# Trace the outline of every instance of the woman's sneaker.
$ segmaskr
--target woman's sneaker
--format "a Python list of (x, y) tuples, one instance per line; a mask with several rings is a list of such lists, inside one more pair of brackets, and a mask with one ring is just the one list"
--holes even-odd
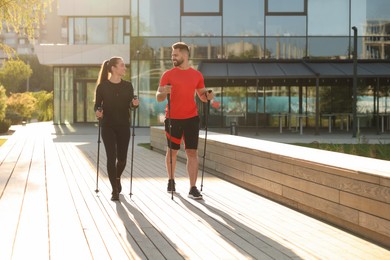
[(200, 200), (202, 199), (202, 195), (201, 194), (197, 188), (198, 187), (194, 186), (193, 187), (192, 186), (188, 195), (188, 197), (193, 199), (196, 200)]
[(175, 182), (174, 179), (169, 179), (167, 187), (167, 192), (176, 192), (175, 186)]

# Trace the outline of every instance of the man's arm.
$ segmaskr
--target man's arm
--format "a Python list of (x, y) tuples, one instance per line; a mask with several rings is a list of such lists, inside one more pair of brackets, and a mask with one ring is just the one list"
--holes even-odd
[(214, 98), (214, 92), (213, 94), (212, 90), (208, 90), (205, 88), (199, 88), (201, 89), (197, 89), (197, 93), (199, 98), (202, 102), (206, 102), (205, 103)]
[(159, 86), (156, 92), (156, 99), (158, 102), (162, 102), (163, 101), (167, 98), (167, 94), (171, 93), (170, 92), (170, 86)]

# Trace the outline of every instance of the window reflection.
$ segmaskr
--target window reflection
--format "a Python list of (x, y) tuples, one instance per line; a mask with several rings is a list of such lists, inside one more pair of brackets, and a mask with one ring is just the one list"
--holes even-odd
[(195, 0), (197, 1), (191, 0), (182, 0), (183, 8), (184, 13), (216, 13), (220, 12), (220, 0)]
[(248, 38), (244, 37), (240, 38), (236, 37), (232, 38), (224, 38), (224, 42), (223, 47), (224, 45), (223, 57), (219, 57), (222, 58), (234, 59), (241, 58), (264, 58), (264, 37), (258, 38), (259, 37)]
[(190, 58), (193, 59), (216, 59), (221, 57), (222, 50), (221, 46), (221, 42), (220, 38), (183, 38), (182, 40), (187, 43), (190, 47)]
[(269, 36), (306, 36), (306, 16), (268, 16), (266, 19), (266, 35)]
[[(119, 44), (123, 43), (125, 29), (124, 28), (124, 23), (123, 18), (114, 18), (113, 20), (113, 24), (112, 28), (113, 32), (113, 43), (115, 44)], [(110, 28), (108, 28), (110, 32), (111, 32)], [(108, 34), (108, 38), (110, 38), (109, 36)]]
[(267, 52), (267, 58), (286, 59), (298, 59), (302, 58), (306, 56), (306, 37), (268, 37), (266, 42)]
[(350, 30), (349, 25), (349, 0), (328, 0), (325, 2), (321, 0), (311, 0), (309, 5), (308, 26), (308, 35), (324, 35), (329, 36), (334, 35), (345, 36), (349, 35)]
[(186, 16), (182, 18), (182, 35), (185, 36), (222, 36), (221, 27), (222, 18), (218, 16)]
[[(69, 39), (68, 37), (69, 44), (121, 44), (125, 43), (125, 30), (128, 30), (128, 26), (126, 29), (124, 26), (124, 17), (80, 17), (74, 18), (70, 17), (69, 20), (69, 25), (68, 29)], [(129, 41), (129, 37), (127, 41)]]
[[(140, 19), (139, 22), (139, 35), (146, 36), (174, 36), (180, 34), (180, 7), (179, 0), (143, 0), (139, 2), (139, 13), (138, 15)], [(135, 29), (132, 33), (133, 36), (137, 35), (137, 30)]]
[(385, 19), (389, 20), (390, 18), (390, 11), (389, 13), (390, 2), (387, 0), (367, 0), (366, 9), (367, 7), (367, 19), (372, 19), (381, 20)]
[[(349, 41), (349, 37), (308, 37), (308, 49), (309, 51), (308, 56), (312, 57), (333, 58), (348, 58), (349, 50), (348, 51)], [(358, 53), (362, 53), (358, 49), (358, 52)], [(323, 47), (326, 46), (326, 48)]]
[(86, 38), (87, 40), (86, 33), (86, 18), (75, 18), (74, 21), (74, 43), (77, 44), (86, 44)]
[(264, 0), (241, 0), (240, 8), (237, 8), (237, 0), (225, 0), (223, 8), (223, 31), (224, 35), (235, 36), (264, 36)]
[(111, 32), (112, 28), (112, 19), (110, 18), (88, 18), (87, 31), (88, 38), (87, 43), (90, 44), (97, 44), (112, 43), (112, 36)]
[(265, 11), (272, 13), (273, 12), (282, 12), (286, 13), (297, 12), (304, 12), (305, 10), (305, 1), (308, 1), (306, 0), (266, 0), (267, 2), (268, 10)]

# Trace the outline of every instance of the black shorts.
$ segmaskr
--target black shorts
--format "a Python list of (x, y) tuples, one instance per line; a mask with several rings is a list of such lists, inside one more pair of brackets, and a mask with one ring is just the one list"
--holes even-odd
[(179, 151), (182, 139), (184, 140), (185, 149), (197, 149), (198, 147), (199, 130), (200, 128), (199, 126), (200, 120), (198, 116), (186, 119), (171, 119), (171, 124), (172, 148), (170, 145), (169, 119), (165, 119), (165, 128), (168, 145), (168, 147)]

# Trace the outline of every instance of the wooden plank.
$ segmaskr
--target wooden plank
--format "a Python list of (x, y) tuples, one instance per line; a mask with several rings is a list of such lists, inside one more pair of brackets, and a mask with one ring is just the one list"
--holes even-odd
[(28, 144), (33, 149), (31, 157), (31, 162), (28, 174), (26, 189), (17, 232), (14, 245), (13, 256), (14, 259), (49, 259), (48, 216), (46, 201), (46, 182), (44, 158), (44, 149), (42, 136), (33, 135), (29, 138), (33, 141)]
[[(86, 176), (94, 175), (90, 166), (85, 162), (84, 157), (78, 150), (68, 145), (62, 145), (57, 148), (62, 150), (62, 158), (66, 159), (68, 172), (67, 178), (70, 186), (73, 190), (72, 194), (76, 196), (74, 199), (84, 227), (91, 231), (93, 230), (94, 236), (90, 235), (87, 237), (90, 245), (97, 247), (100, 243), (104, 243), (106, 250), (110, 257), (119, 259), (126, 258), (140, 258), (144, 255), (134, 241), (126, 239), (128, 237), (124, 228), (116, 222), (117, 214), (111, 215), (112, 208), (106, 201), (96, 197), (96, 193), (92, 190), (92, 179)], [(101, 180), (100, 191), (107, 191), (107, 184), (106, 180)]]
[(49, 227), (50, 249), (50, 257), (54, 259), (91, 259), (92, 256), (87, 243), (84, 232), (69, 189), (67, 185), (66, 186), (67, 181), (64, 174), (64, 169), (62, 168), (60, 159), (54, 146), (52, 141), (47, 141), (45, 144), (45, 159), (47, 174), (48, 209), (49, 215)]
[[(164, 162), (164, 155), (136, 146), (135, 150), (133, 180), (133, 196), (129, 198), (130, 152), (122, 181), (123, 191), (119, 202), (110, 202), (111, 190), (105, 167), (106, 163), (104, 149), (101, 150), (100, 160), (99, 193), (95, 194), (96, 174), (96, 135), (83, 135), (57, 136), (54, 144), (49, 133), (40, 128), (40, 133), (21, 146), (25, 136), (21, 135), (5, 159), (11, 158), (14, 150), (18, 154), (14, 163), (15, 169), (28, 169), (26, 173), (12, 176), (0, 201), (0, 239), (4, 238), (2, 222), (4, 214), (12, 215), (21, 221), (10, 222), (11, 238), (11, 250), (4, 250), (0, 242), (0, 259), (20, 258), (31, 252), (29, 256), (42, 258), (99, 259), (258, 259), (386, 259), (390, 257), (390, 251), (250, 192), (206, 173), (204, 181), (204, 201), (194, 201), (187, 198), (189, 186), (185, 163), (178, 162), (176, 174), (177, 192), (173, 201), (166, 191), (167, 180)], [(18, 209), (8, 213), (3, 198), (9, 199), (15, 191), (20, 200)], [(359, 219), (368, 225), (373, 222), (370, 215), (359, 215)], [(303, 194), (297, 194), (293, 191), (283, 190), (291, 195), (304, 199), (314, 198)], [(32, 234), (37, 236), (34, 241), (28, 241), (27, 237)], [(36, 243), (38, 248), (31, 248), (26, 242)], [(46, 176), (38, 172), (42, 168), (46, 169)], [(37, 226), (31, 226), (29, 220), (36, 222)], [(9, 190), (10, 185), (15, 185), (15, 189)], [(0, 165), (1, 174), (5, 166)], [(45, 143), (40, 142), (45, 135)], [(43, 157), (46, 164), (40, 163)], [(45, 194), (47, 188), (47, 205)]]
[(20, 133), (16, 134), (15, 132), (14, 136), (10, 137), (7, 141), (4, 146), (0, 147), (0, 151), (2, 158), (0, 166), (1, 167), (0, 180), (0, 199), (2, 196), (5, 188), (9, 180), (18, 161), (19, 157), (22, 152), (27, 136)]
[(18, 149), (16, 155), (10, 156), (11, 162), (15, 162), (15, 167), (12, 169), (10, 177), (4, 189), (0, 202), (0, 228), (1, 232), (0, 239), (0, 259), (9, 259), (12, 257), (14, 242), (17, 231), (25, 193), (26, 181), (28, 177), (30, 162), (32, 154), (32, 145), (30, 141), (22, 144), (22, 150)]

